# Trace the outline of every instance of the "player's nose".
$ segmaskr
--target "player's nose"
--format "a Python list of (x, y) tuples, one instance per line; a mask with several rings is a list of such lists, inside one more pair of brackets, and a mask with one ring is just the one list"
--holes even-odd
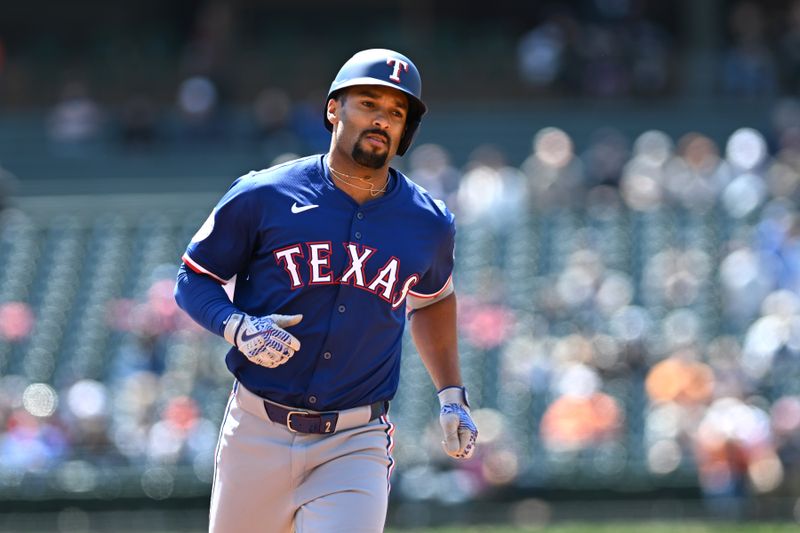
[(373, 124), (378, 127), (382, 129), (388, 129), (390, 124), (389, 118), (388, 111), (378, 108), (375, 112), (373, 119)]

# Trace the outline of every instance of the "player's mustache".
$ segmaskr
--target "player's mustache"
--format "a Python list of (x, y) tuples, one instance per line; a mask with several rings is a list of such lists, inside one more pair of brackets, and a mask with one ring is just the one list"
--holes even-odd
[(373, 134), (382, 136), (386, 141), (388, 147), (391, 143), (391, 140), (387, 133), (379, 129), (373, 129), (369, 130), (365, 130), (360, 136), (360, 140), (366, 138), (367, 135)]

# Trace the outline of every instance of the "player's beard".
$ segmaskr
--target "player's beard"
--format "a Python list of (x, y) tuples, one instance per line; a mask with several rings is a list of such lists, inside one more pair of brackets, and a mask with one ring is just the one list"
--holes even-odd
[[(357, 141), (353, 146), (352, 155), (353, 160), (360, 165), (368, 168), (379, 169), (385, 165), (389, 152), (390, 139), (381, 131), (368, 130), (362, 133)], [(381, 153), (369, 151), (362, 148), (360, 144), (365, 139), (366, 135), (376, 133), (384, 136), (387, 144), (387, 148), (386, 152)]]

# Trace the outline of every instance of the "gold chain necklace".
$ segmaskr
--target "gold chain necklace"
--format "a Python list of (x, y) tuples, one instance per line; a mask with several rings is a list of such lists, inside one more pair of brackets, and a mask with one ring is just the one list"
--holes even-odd
[[(389, 183), (388, 177), (383, 187), (379, 189), (376, 189), (369, 180), (344, 173), (335, 169), (329, 164), (329, 169), (331, 172), (331, 176), (343, 183), (360, 190), (368, 191), (371, 196), (375, 197), (386, 191)], [(370, 187), (361, 187), (343, 178), (346, 178), (363, 181), (369, 183)]]

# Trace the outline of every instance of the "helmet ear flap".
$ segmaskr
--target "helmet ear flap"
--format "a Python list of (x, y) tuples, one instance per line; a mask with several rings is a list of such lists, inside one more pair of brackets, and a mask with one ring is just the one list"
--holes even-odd
[(402, 156), (404, 155), (412, 143), (415, 137), (421, 122), (420, 117), (416, 117), (410, 118), (407, 124), (403, 135), (398, 146), (397, 155)]

